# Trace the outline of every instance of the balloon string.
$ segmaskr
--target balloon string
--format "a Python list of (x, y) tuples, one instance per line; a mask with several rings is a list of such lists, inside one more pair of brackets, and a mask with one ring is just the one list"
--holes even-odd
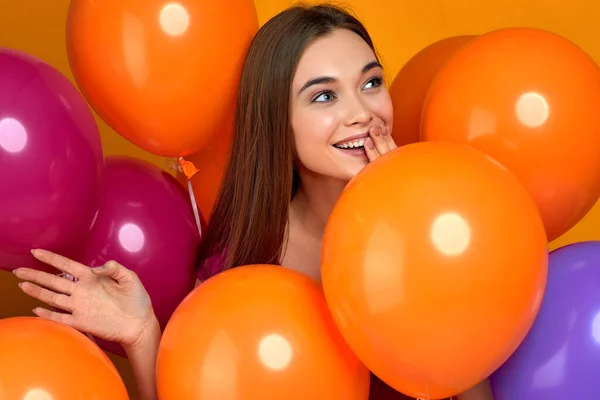
[(197, 228), (199, 234), (201, 238), (202, 234), (202, 231), (200, 219), (200, 215), (197, 204), (195, 198), (193, 188), (191, 181), (192, 177), (199, 172), (198, 170), (192, 162), (186, 160), (182, 157), (180, 157), (178, 166), (180, 171), (186, 176), (188, 185), (188, 189), (193, 210)]
[(200, 220), (199, 212), (195, 198), (192, 185), (191, 180), (188, 180), (188, 188), (192, 205), (193, 210), (199, 235), (201, 238), (202, 236), (202, 230)]

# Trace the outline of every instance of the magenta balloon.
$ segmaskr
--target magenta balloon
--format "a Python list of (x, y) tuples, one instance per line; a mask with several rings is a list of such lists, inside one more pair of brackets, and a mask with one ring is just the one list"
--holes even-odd
[(97, 191), (103, 160), (103, 156), (99, 132), (93, 116), (84, 99), (66, 77), (49, 65), (27, 54), (0, 47), (0, 269), (10, 270), (23, 266), (41, 269), (48, 269), (30, 255), (31, 248), (42, 248), (72, 257), (76, 255), (86, 237), (98, 206)]
[[(114, 157), (107, 157), (100, 186), (100, 209), (80, 261), (89, 266), (99, 266), (112, 259), (136, 272), (151, 297), (155, 312), (163, 328), (177, 306), (193, 288), (195, 281), (195, 266), (200, 238), (196, 225), (188, 194), (174, 177), (147, 162), (127, 157)], [(100, 347), (124, 356), (122, 348), (118, 344), (97, 340)]]

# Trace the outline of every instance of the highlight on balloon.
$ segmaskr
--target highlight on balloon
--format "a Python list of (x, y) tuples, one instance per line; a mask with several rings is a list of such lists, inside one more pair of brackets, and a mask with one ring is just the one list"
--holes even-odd
[[(47, 9), (32, 0), (8, 0), (7, 15), (24, 26), (16, 32), (0, 19), (0, 356), (0, 399), (196, 400), (297, 399), (392, 400), (532, 400), (595, 399), (600, 396), (600, 213), (600, 54), (552, 25), (486, 21), (477, 26), (461, 17), (459, 7), (424, 1), (420, 24), (430, 28), (408, 57), (389, 22), (410, 11), (409, 1), (385, 1), (389, 11), (373, 10), (369, 1), (351, 0), (345, 7), (327, 2), (298, 3), (285, 0), (57, 0)], [(455, 23), (424, 25), (439, 13)]]

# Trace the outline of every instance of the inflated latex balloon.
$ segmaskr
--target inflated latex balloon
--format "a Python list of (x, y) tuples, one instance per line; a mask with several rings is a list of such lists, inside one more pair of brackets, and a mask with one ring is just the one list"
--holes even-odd
[(129, 400), (128, 393), (119, 373), (106, 354), (87, 337), (74, 329), (55, 322), (33, 317), (13, 317), (0, 320), (0, 399), (86, 399), (109, 400)]
[(445, 142), (422, 142), (404, 146), (374, 161), (350, 182), (337, 203), (329, 220), (323, 240), (322, 279), (325, 296), (335, 321), (347, 343), (363, 363), (383, 381), (398, 391), (421, 399), (440, 399), (461, 393), (483, 380), (504, 362), (519, 345), (535, 320), (544, 291), (547, 272), (547, 243), (542, 221), (534, 201), (515, 176), (483, 153), (471, 147)]
[(590, 56), (570, 41), (553, 33), (531, 28), (507, 28), (482, 35), (468, 42), (440, 70), (430, 88), (423, 109), (421, 140), (444, 140), (471, 145), (491, 156), (515, 174), (534, 198), (542, 216), (549, 241), (556, 239), (580, 221), (594, 205), (600, 196), (600, 75), (600, 69)]
[(309, 277), (280, 266), (270, 265), (254, 265), (234, 268), (218, 274), (203, 282), (178, 307), (164, 332), (160, 345), (157, 364), (157, 377), (158, 395), (161, 400), (200, 399), (229, 399), (244, 400), (267, 399), (288, 399), (292, 400), (323, 399), (367, 400), (369, 395), (369, 372), (350, 350), (332, 321), (320, 285)]

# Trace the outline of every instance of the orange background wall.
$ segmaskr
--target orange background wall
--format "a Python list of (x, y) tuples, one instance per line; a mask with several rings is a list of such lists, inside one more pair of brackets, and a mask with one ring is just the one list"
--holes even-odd
[[(502, 27), (525, 26), (545, 29), (561, 35), (573, 41), (600, 63), (600, 32), (597, 28), (596, 16), (600, 14), (600, 3), (595, 0), (458, 0), (350, 0), (339, 3), (351, 6), (367, 26), (382, 56), (389, 78), (393, 78), (406, 61), (419, 50), (433, 42), (449, 36), (464, 34), (478, 34)], [(69, 0), (0, 0), (0, 46), (16, 48), (30, 53), (48, 62), (71, 79), (64, 42), (66, 17)], [(0, 271), (0, 317), (19, 315), (30, 315), (35, 304), (19, 292), (12, 274)], [(168, 170), (166, 160), (143, 151), (125, 140), (97, 119), (101, 132), (105, 155), (123, 154), (147, 160)], [(600, 203), (575, 228), (551, 244), (551, 248), (581, 240), (600, 240)], [(261, 23), (295, 1), (288, 0), (254, 0)], [(132, 392), (132, 399), (137, 399), (129, 369), (125, 360), (112, 356)]]

